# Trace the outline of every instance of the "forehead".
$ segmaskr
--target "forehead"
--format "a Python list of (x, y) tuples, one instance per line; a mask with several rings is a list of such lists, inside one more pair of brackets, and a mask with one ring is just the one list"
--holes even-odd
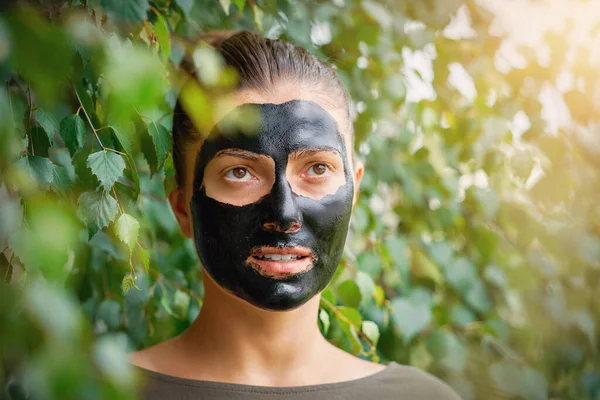
[(243, 104), (250, 103), (260, 104), (262, 103), (283, 104), (295, 100), (303, 100), (313, 102), (323, 108), (333, 119), (336, 123), (337, 129), (346, 145), (347, 151), (352, 150), (351, 135), (347, 128), (349, 122), (347, 116), (347, 111), (345, 108), (333, 106), (332, 101), (318, 91), (307, 87), (289, 82), (278, 82), (271, 91), (265, 92), (250, 89), (246, 89), (237, 91), (229, 103), (229, 110)]
[[(202, 153), (203, 157), (214, 156), (217, 151), (228, 148), (239, 148), (274, 156), (278, 154), (283, 155), (298, 150), (309, 148), (318, 148), (334, 150), (342, 156), (345, 152), (344, 144), (337, 127), (336, 122), (330, 114), (315, 102), (300, 100), (293, 100), (282, 104), (245, 104), (236, 108), (235, 112), (227, 115), (215, 126), (203, 146)], [(239, 130), (248, 124), (247, 120), (252, 119), (253, 113), (260, 121), (259, 125), (245, 133)]]

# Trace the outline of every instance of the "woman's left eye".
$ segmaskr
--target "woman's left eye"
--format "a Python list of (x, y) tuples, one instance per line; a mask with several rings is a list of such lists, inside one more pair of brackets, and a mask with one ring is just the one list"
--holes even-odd
[(322, 176), (326, 174), (329, 170), (328, 166), (324, 164), (315, 164), (309, 168), (308, 171), (308, 175), (313, 176)]
[(239, 167), (229, 170), (224, 176), (232, 180), (239, 181), (245, 181), (249, 180), (253, 177), (252, 176), (246, 168)]

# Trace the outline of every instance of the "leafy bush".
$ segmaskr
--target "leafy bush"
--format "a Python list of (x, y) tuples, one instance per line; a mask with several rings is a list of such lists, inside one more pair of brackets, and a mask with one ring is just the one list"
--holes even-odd
[[(568, 35), (583, 30), (598, 39), (594, 24), (564, 24), (562, 31), (547, 31), (539, 48), (524, 45), (511, 52), (518, 62), (506, 61), (511, 39), (493, 32), (497, 14), (474, 0), (289, 2), (285, 1), (208, 0), (30, 1), (7, 9), (0, 18), (0, 75), (6, 86), (0, 94), (0, 247), (0, 269), (4, 282), (0, 296), (0, 382), (12, 399), (25, 398), (28, 391), (37, 398), (131, 398), (138, 388), (124, 352), (158, 343), (184, 330), (202, 308), (202, 284), (193, 244), (182, 237), (165, 197), (175, 185), (169, 128), (180, 75), (178, 67), (185, 52), (194, 52), (196, 62), (205, 66), (215, 60), (209, 48), (192, 48), (187, 38), (216, 29), (249, 29), (292, 41), (334, 64), (355, 101), (358, 156), (368, 165), (342, 265), (322, 297), (319, 324), (327, 339), (349, 352), (378, 361), (393, 360), (426, 369), (444, 378), (466, 399), (520, 398), (600, 399), (600, 359), (598, 355), (600, 310), (600, 161), (598, 60), (589, 44), (570, 41)], [(186, 94), (204, 116), (211, 111), (210, 94), (199, 89)]]

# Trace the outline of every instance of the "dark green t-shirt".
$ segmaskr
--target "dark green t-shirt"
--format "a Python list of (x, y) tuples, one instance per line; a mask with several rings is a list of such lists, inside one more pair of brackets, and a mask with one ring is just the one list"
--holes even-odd
[(362, 400), (366, 399), (375, 400), (460, 400), (459, 396), (446, 384), (434, 376), (413, 367), (405, 366), (392, 362), (384, 370), (366, 377), (343, 382), (293, 387), (269, 387), (194, 380), (170, 376), (155, 372), (142, 369), (142, 373), (148, 382), (142, 394), (141, 400), (272, 400), (276, 399), (297, 400)]

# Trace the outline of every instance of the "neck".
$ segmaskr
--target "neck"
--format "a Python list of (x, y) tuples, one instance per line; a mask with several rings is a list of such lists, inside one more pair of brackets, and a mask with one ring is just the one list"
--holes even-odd
[[(304, 305), (294, 310), (283, 312), (274, 312), (257, 308), (218, 287), (216, 283), (203, 271), (205, 290), (204, 302), (201, 312), (189, 329), (180, 336), (183, 346), (191, 353), (189, 359), (196, 360), (205, 365), (210, 365), (215, 375), (225, 374), (227, 378), (238, 382), (264, 380), (264, 384), (271, 385), (298, 379), (299, 375), (306, 375), (308, 366), (314, 365), (326, 355), (330, 347), (318, 329), (317, 318), (320, 296), (316, 296)], [(224, 380), (219, 376), (214, 376), (214, 380)]]

